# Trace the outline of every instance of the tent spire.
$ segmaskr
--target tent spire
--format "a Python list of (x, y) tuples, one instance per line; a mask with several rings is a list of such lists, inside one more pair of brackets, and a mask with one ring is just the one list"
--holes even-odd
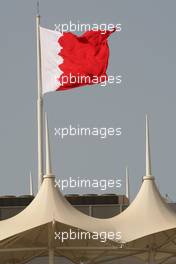
[(130, 191), (129, 180), (128, 167), (126, 167), (126, 196), (129, 200), (130, 202)]
[(40, 187), (43, 180), (43, 104), (42, 87), (42, 83), (41, 64), (41, 54), (40, 35), (40, 21), (39, 6), (39, 2), (37, 2), (37, 6), (36, 23), (36, 31), (37, 51), (37, 120), (38, 140), (38, 191)]
[(37, 11), (36, 16), (40, 16), (40, 12), (39, 9), (40, 11), (39, 5), (39, 1), (37, 1)]
[(47, 115), (45, 112), (45, 127), (46, 133), (45, 131), (46, 135), (45, 133), (46, 141), (46, 174), (47, 178), (48, 176), (52, 176), (53, 177), (52, 173), (51, 158), (50, 146), (49, 133), (48, 124)]
[(30, 195), (33, 196), (34, 195), (33, 190), (33, 186), (32, 175), (30, 171)]
[(149, 129), (149, 122), (147, 114), (146, 117), (146, 174), (144, 178), (146, 177), (149, 178), (153, 178), (152, 173), (151, 164), (151, 160), (150, 145)]

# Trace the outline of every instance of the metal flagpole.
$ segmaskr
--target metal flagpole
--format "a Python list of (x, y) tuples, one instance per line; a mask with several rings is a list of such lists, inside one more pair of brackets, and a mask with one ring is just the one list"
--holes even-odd
[(37, 84), (38, 90), (37, 109), (37, 113), (38, 133), (38, 189), (39, 189), (42, 182), (43, 176), (43, 107), (42, 88), (41, 68), (41, 55), (40, 36), (40, 24), (39, 5), (39, 1), (37, 4), (36, 27), (37, 45)]

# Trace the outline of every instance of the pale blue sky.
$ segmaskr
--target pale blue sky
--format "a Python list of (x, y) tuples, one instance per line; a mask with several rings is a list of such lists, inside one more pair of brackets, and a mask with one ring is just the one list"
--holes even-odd
[[(48, 113), (51, 134), (53, 166), (55, 174), (61, 178), (72, 176), (73, 177), (104, 178), (115, 177), (125, 179), (125, 167), (128, 163), (130, 175), (132, 198), (136, 194), (140, 186), (142, 177), (145, 173), (144, 138), (145, 113), (149, 113), (151, 133), (153, 174), (156, 178), (160, 190), (163, 194), (168, 193), (172, 199), (176, 201), (175, 184), (176, 142), (176, 106), (175, 102), (176, 94), (175, 86), (176, 66), (176, 18), (175, 14), (176, 6), (176, 1), (150, 0), (102, 1), (71, 1), (41, 0), (40, 5), (41, 20), (42, 26), (54, 29), (54, 24), (73, 22), (92, 23), (122, 23), (122, 30), (121, 34), (113, 34), (109, 41), (111, 54), (108, 71), (110, 75), (122, 74), (123, 82), (121, 86), (110, 85), (104, 88), (99, 85), (61, 93), (52, 93), (45, 96), (45, 108)], [(28, 193), (29, 185), (29, 171), (31, 170), (36, 186), (37, 182), (36, 94), (36, 44), (35, 23), (36, 1), (8, 0), (1, 1), (0, 16), (1, 39), (0, 46), (0, 75), (1, 85), (0, 108), (1, 131), (0, 144), (0, 156), (1, 176), (0, 195), (9, 194), (19, 195)], [(94, 137), (88, 138), (70, 137), (60, 141), (54, 135), (54, 128), (70, 125), (68, 124), (92, 127), (122, 127), (124, 134), (120, 137), (112, 137), (106, 140), (98, 140)], [(75, 190), (77, 194), (82, 190)], [(114, 189), (110, 192), (119, 191)], [(125, 192), (123, 187), (121, 192)]]

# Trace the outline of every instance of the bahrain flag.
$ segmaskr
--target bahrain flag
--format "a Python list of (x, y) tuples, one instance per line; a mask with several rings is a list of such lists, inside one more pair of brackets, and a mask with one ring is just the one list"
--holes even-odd
[(109, 49), (107, 40), (111, 33), (115, 31), (115, 29), (112, 31), (100, 31), (102, 30), (95, 31), (91, 30), (86, 32), (81, 36), (77, 36), (70, 32), (66, 32), (62, 33), (57, 31), (50, 30), (40, 27), (40, 36), (41, 58), (42, 90), (44, 94), (51, 91), (57, 91), (70, 89), (78, 87), (85, 85), (90, 85), (99, 83), (108, 79), (106, 72), (108, 64), (109, 54)]

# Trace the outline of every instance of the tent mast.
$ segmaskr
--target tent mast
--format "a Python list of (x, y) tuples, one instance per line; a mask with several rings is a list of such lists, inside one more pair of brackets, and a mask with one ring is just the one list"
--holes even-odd
[(38, 189), (39, 189), (43, 179), (43, 107), (42, 88), (41, 68), (41, 55), (40, 36), (40, 23), (39, 6), (39, 2), (37, 2), (37, 8), (36, 23), (36, 27), (37, 47), (37, 86), (38, 90), (37, 109), (37, 113), (38, 133)]
[(148, 117), (146, 114), (146, 176), (150, 176), (152, 175), (151, 168), (151, 160), (150, 145), (149, 130), (149, 124)]
[(129, 180), (128, 167), (126, 167), (126, 196), (129, 200), (130, 203), (130, 189)]
[(45, 129), (46, 133), (45, 131), (46, 135), (45, 133), (46, 141), (46, 176), (48, 176), (52, 175), (51, 157), (50, 146), (49, 131), (48, 124), (47, 115), (45, 112)]
[(33, 184), (32, 175), (30, 171), (30, 195), (33, 196), (34, 195), (33, 190)]
[[(49, 134), (48, 123), (47, 116), (45, 113), (45, 136), (46, 144), (45, 142), (46, 152), (46, 173), (44, 177), (53, 177), (52, 174), (51, 160), (50, 145)], [(54, 222), (48, 224), (48, 263), (50, 264), (54, 264)]]

